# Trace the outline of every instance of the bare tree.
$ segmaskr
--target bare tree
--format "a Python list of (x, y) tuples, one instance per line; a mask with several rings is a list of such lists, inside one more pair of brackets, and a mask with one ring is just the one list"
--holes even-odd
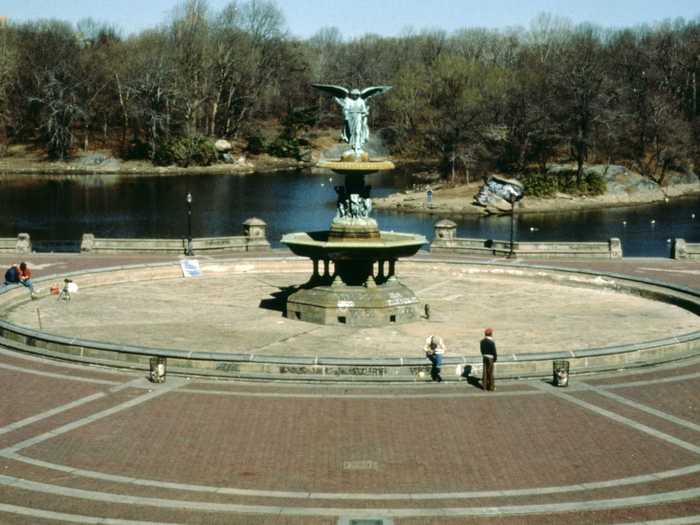
[(562, 124), (562, 130), (570, 145), (577, 165), (576, 178), (577, 186), (581, 186), (583, 179), (583, 166), (588, 157), (592, 143), (594, 124), (601, 115), (600, 108), (606, 61), (598, 30), (591, 26), (586, 25), (578, 27), (572, 34), (569, 41), (559, 54), (558, 66), (553, 74), (556, 88), (558, 117)]
[(10, 100), (10, 94), (16, 81), (16, 77), (18, 60), (15, 35), (14, 30), (5, 23), (0, 23), (0, 156), (2, 156), (7, 146), (7, 126), (12, 120), (12, 112)]
[(60, 69), (51, 69), (35, 75), (39, 95), (30, 98), (30, 102), (37, 103), (41, 106), (42, 123), (41, 127), (46, 140), (49, 157), (58, 160), (64, 160), (68, 157), (75, 138), (73, 131), (74, 127), (80, 120), (85, 118), (86, 113), (81, 101), (79, 94), (80, 83), (67, 72)]

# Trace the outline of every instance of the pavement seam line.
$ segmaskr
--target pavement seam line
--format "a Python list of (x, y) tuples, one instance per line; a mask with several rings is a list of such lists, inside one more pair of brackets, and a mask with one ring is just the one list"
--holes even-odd
[(28, 516), (35, 518), (53, 520), (59, 520), (72, 523), (104, 525), (106, 524), (117, 525), (179, 525), (173, 522), (166, 523), (161, 522), (125, 520), (114, 518), (108, 518), (88, 516), (72, 514), (19, 506), (0, 503), (0, 513)]
[(658, 384), (669, 383), (693, 379), (700, 378), (700, 373), (693, 373), (691, 374), (687, 374), (670, 377), (653, 379), (610, 385), (587, 385), (591, 388), (617, 389), (621, 389), (629, 387), (644, 386), (652, 384)]
[(120, 404), (110, 408), (85, 417), (64, 425), (1, 450), (0, 453), (4, 454), (9, 453), (14, 453), (57, 436), (71, 431), (114, 414), (133, 407), (165, 394), (179, 387), (183, 383), (172, 383), (168, 386), (159, 388)]
[(100, 392), (74, 401), (24, 419), (12, 423), (4, 427), (0, 428), (0, 435), (4, 434), (53, 416), (91, 402), (106, 396), (107, 394), (103, 392)]
[(399, 394), (325, 394), (321, 393), (315, 394), (260, 392), (236, 392), (215, 390), (199, 389), (191, 387), (181, 389), (181, 393), (195, 394), (200, 395), (213, 395), (268, 398), (291, 398), (322, 399), (393, 399), (397, 400), (428, 399), (435, 399), (439, 398), (448, 399), (459, 398), (457, 399), (470, 398), (468, 399), (480, 398), (532, 396), (543, 395), (546, 393), (538, 390), (532, 391), (497, 392), (487, 393), (476, 392), (472, 393), (465, 392), (463, 393), (458, 392), (452, 393), (431, 393), (409, 395)]
[(292, 516), (342, 516), (351, 515), (358, 518), (378, 515), (395, 518), (403, 517), (450, 516), (499, 516), (543, 514), (605, 510), (672, 503), (700, 497), (700, 488), (695, 488), (655, 494), (599, 500), (578, 501), (544, 504), (474, 507), (418, 508), (371, 508), (296, 507), (235, 504), (180, 500), (125, 495), (73, 488), (25, 480), (0, 474), (0, 485), (8, 486), (15, 489), (114, 504), (138, 505), (172, 509), (180, 509), (192, 511), (229, 512), (260, 514), (274, 514)]
[(440, 287), (450, 283), (450, 281), (449, 280), (445, 280), (428, 286), (416, 291), (415, 294), (420, 294)]
[(609, 392), (604, 389), (590, 389), (595, 393), (620, 403), (631, 407), (659, 418), (666, 420), (675, 424), (700, 433), (700, 425), (691, 422), (686, 420), (661, 411), (611, 392)]
[(187, 484), (173, 482), (153, 480), (99, 472), (62, 465), (20, 455), (16, 453), (8, 453), (0, 452), (0, 457), (47, 469), (66, 473), (71, 475), (112, 482), (182, 491), (223, 494), (233, 496), (320, 500), (413, 500), (418, 501), (448, 499), (469, 499), (537, 496), (551, 494), (599, 490), (606, 488), (651, 483), (666, 479), (694, 474), (700, 471), (700, 463), (677, 469), (611, 480), (560, 486), (539, 487), (530, 489), (512, 489), (435, 493), (340, 493), (293, 491), (281, 491)]
[(615, 525), (691, 525), (700, 524), (700, 515), (696, 515), (694, 516), (690, 516), (678, 518), (672, 518), (659, 520), (638, 522), (631, 523), (617, 524)]
[(88, 369), (97, 372), (116, 376), (119, 375), (125, 375), (113, 369), (95, 367), (89, 368), (84, 364), (79, 364), (72, 362), (56, 362), (43, 356), (39, 356), (32, 354), (28, 354), (15, 350), (0, 346), (0, 356), (5, 356), (34, 363), (38, 363), (46, 365), (60, 368), (84, 370)]
[(554, 387), (541, 384), (536, 387), (548, 391), (551, 395), (567, 401), (619, 423), (657, 438), (696, 454), (700, 455), (700, 447), (694, 445), (657, 430), (649, 426), (642, 424), (613, 412), (566, 394), (552, 390)]
[(30, 374), (61, 379), (66, 380), (83, 382), (96, 384), (109, 385), (117, 385), (122, 383), (115, 381), (103, 380), (84, 377), (73, 376), (49, 372), (35, 370), (2, 363), (0, 363), (0, 369), (4, 369), (14, 371)]
[[(272, 346), (284, 343), (292, 339), (310, 334), (318, 331), (324, 328), (320, 326), (318, 327), (313, 327), (306, 330), (302, 330), (298, 332), (281, 338), (266, 344), (252, 348), (253, 352), (263, 350)], [(255, 353), (251, 353), (251, 361), (254, 359)]]

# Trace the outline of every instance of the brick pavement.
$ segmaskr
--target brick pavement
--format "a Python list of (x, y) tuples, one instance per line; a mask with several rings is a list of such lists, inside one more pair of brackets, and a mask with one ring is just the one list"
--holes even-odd
[[(395, 398), (382, 397), (382, 389), (362, 387), (358, 396), (353, 387), (278, 388), (274, 385), (246, 385), (244, 393), (265, 393), (264, 397), (238, 396), (233, 383), (199, 381), (180, 385), (167, 393), (123, 409), (118, 408), (159, 388), (154, 385), (117, 390), (105, 384), (103, 399), (30, 426), (23, 439), (76, 423), (76, 427), (39, 441), (0, 462), (0, 487), (5, 476), (30, 483), (26, 488), (17, 482), (0, 489), (0, 503), (60, 513), (136, 519), (164, 522), (163, 515), (176, 523), (223, 523), (253, 505), (256, 517), (251, 523), (334, 523), (314, 513), (371, 509), (394, 516), (401, 523), (429, 523), (433, 518), (401, 518), (401, 512), (442, 513), (444, 508), (457, 508), (474, 523), (538, 523), (530, 519), (512, 521), (519, 508), (535, 508), (540, 518), (568, 503), (599, 524), (618, 511), (594, 511), (598, 501), (621, 501), (627, 517), (646, 516), (638, 500), (660, 494), (680, 497), (680, 504), (691, 510), (698, 496), (682, 497), (683, 491), (700, 487), (700, 472), (697, 459), (698, 454), (562, 400), (537, 383), (489, 397), (466, 386), (425, 389), (390, 387)], [(673, 431), (669, 423), (649, 416), (573, 386), (566, 393), (660, 431)], [(5, 382), (21, 384), (30, 376), (46, 382), (40, 386), (56, 399), (71, 393), (76, 379), (67, 374), (65, 380), (32, 373), (33, 359), (23, 359), (27, 372), (16, 370)], [(664, 370), (683, 371), (683, 364), (643, 373), (652, 390)], [(115, 373), (123, 384), (139, 385), (139, 376)], [(697, 383), (690, 383), (686, 403), (698, 403)], [(503, 508), (502, 520), (482, 515), (484, 508)], [(675, 437), (698, 438), (687, 428), (678, 428)], [(56, 366), (57, 375), (66, 371), (61, 364), (36, 361), (46, 367)], [(93, 415), (119, 409), (105, 417), (81, 423)], [(644, 404), (652, 407), (659, 396), (650, 395)], [(142, 504), (124, 504), (131, 498), (145, 498)], [(606, 488), (600, 481), (621, 480)], [(686, 384), (683, 379), (670, 385), (676, 388)], [(288, 490), (304, 497), (286, 497)], [(610, 392), (641, 390), (627, 387)], [(663, 400), (655, 409), (666, 410)], [(326, 495), (317, 500), (310, 492)], [(18, 524), (22, 517), (9, 513)], [(45, 406), (48, 398), (37, 398)]]
[[(34, 416), (38, 419), (18, 430), (6, 431), (0, 444), (0, 524), (95, 523), (104, 518), (134, 523), (336, 525), (340, 516), (388, 517), (397, 525), (484, 523), (493, 525), (570, 523), (615, 524), (681, 519), (677, 523), (700, 523), (700, 475), (698, 417), (700, 360), (690, 360), (634, 372), (573, 378), (570, 389), (556, 389), (542, 382), (500, 383), (496, 395), (485, 394), (465, 384), (372, 387), (301, 385), (170, 380), (164, 385), (148, 385), (141, 374), (103, 370), (0, 353), (0, 374), (4, 388), (0, 403), (0, 432), (10, 424)], [(49, 413), (96, 394), (102, 397), (55, 414)], [(669, 274), (678, 284), (688, 285), (691, 273)], [(694, 271), (692, 267), (661, 264), (662, 268)], [(657, 411), (656, 415), (640, 410), (641, 406)], [(624, 404), (616, 395), (639, 405)]]

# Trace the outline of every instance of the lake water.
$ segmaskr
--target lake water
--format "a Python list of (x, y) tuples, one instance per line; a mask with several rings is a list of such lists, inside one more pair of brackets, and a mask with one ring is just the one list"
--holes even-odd
[[(161, 237), (180, 238), (188, 235), (185, 196), (189, 192), (193, 194), (192, 237), (239, 235), (242, 231), (242, 221), (253, 216), (263, 219), (268, 225), (268, 238), (275, 247), (284, 233), (327, 229), (335, 212), (335, 185), (342, 184), (342, 177), (315, 176), (301, 170), (271, 174), (174, 176), (170, 177), (123, 177), (115, 175), (54, 177), (28, 175), (0, 176), (0, 237), (14, 237), (19, 232), (29, 232), (37, 250), (76, 248), (83, 233), (93, 233), (99, 237)], [(625, 256), (669, 256), (671, 238), (680, 237), (689, 242), (700, 242), (700, 196), (650, 206), (552, 214), (525, 215), (517, 217), (517, 238), (524, 241), (553, 240), (604, 241), (611, 237), (621, 237)], [(509, 239), (510, 217), (458, 217), (449, 217), (458, 224), (458, 235), (464, 237)], [(381, 229), (419, 233), (431, 239), (433, 234), (433, 224), (439, 217), (411, 215), (374, 211)], [(408, 186), (408, 178), (400, 173), (368, 176), (374, 197), (383, 196)]]

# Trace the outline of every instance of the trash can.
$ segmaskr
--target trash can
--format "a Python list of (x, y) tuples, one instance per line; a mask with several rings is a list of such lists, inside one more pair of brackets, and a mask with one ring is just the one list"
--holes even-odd
[(569, 361), (563, 360), (554, 360), (553, 363), (553, 385), (559, 387), (567, 387), (569, 380), (569, 369), (570, 365)]
[(164, 383), (166, 379), (166, 371), (167, 361), (165, 357), (154, 357), (149, 359), (150, 369), (150, 378), (153, 383)]

